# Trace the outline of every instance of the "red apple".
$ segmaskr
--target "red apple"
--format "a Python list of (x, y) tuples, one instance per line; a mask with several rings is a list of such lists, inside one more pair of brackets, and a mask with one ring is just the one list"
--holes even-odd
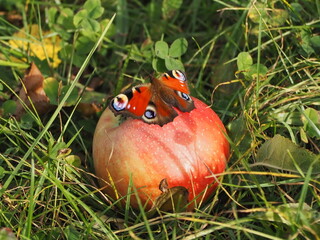
[[(105, 110), (98, 123), (95, 131), (93, 143), (93, 155), (96, 174), (100, 179), (100, 183), (106, 193), (114, 199), (128, 195), (128, 187), (131, 180), (138, 191), (142, 204), (146, 204), (147, 209), (151, 208), (156, 198), (160, 195), (159, 184), (162, 179), (167, 179), (169, 187), (184, 186), (189, 192), (189, 201), (193, 200), (197, 195), (202, 194), (195, 202), (205, 201), (214, 190), (217, 184), (211, 175), (224, 172), (229, 154), (229, 144), (225, 136), (225, 128), (216, 113), (200, 100), (193, 98), (196, 108), (189, 113), (180, 112), (173, 122), (168, 123), (162, 127), (154, 124), (148, 124), (136, 119), (128, 119), (119, 125), (119, 118), (115, 117), (109, 109)], [(134, 209), (138, 207), (137, 199), (133, 196), (130, 201)]]

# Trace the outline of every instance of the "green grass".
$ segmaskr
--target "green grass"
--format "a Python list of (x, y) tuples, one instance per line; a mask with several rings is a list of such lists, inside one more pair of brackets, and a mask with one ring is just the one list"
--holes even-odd
[[(93, 9), (84, 5), (85, 1), (69, 0), (60, 5), (54, 1), (21, 1), (1, 1), (0, 36), (0, 239), (14, 239), (8, 229), (19, 239), (320, 239), (320, 201), (319, 159), (320, 133), (320, 40), (319, 33), (320, 0), (290, 1), (195, 1), (152, 1), (119, 1), (103, 0), (90, 2), (97, 7)], [(128, 205), (119, 208), (118, 202), (113, 202), (101, 192), (94, 175), (91, 147), (94, 128), (100, 113), (83, 114), (79, 109), (82, 104), (105, 105), (105, 100), (130, 83), (139, 83), (155, 71), (153, 61), (159, 61), (158, 70), (163, 68), (164, 61), (155, 53), (154, 42), (162, 40), (170, 45), (178, 38), (185, 38), (188, 42), (188, 50), (176, 59), (178, 64), (183, 62), (190, 84), (192, 95), (212, 106), (227, 127), (231, 146), (231, 156), (225, 173), (221, 175), (221, 184), (211, 199), (193, 212), (165, 213), (149, 218), (141, 206), (140, 211), (134, 210)], [(31, 62), (35, 62), (45, 78), (52, 77), (64, 87), (64, 95), (57, 89), (51, 92), (50, 101), (54, 101), (55, 108), (48, 114), (35, 114), (32, 110), (35, 104), (27, 105), (26, 114), (17, 119), (13, 115), (25, 70)], [(265, 142), (279, 134), (300, 146), (304, 155), (292, 155), (293, 165), (285, 165), (289, 161), (285, 157), (277, 162), (261, 162), (259, 151)], [(28, 44), (24, 49), (11, 47), (9, 40), (17, 40), (21, 38), (12, 34), (22, 27), (27, 33), (23, 37), (27, 42), (35, 38), (28, 33), (32, 24), (41, 25), (40, 42), (46, 58), (42, 60), (32, 54)], [(57, 68), (50, 67), (50, 52), (48, 46), (43, 47), (48, 29), (52, 36), (60, 36), (62, 48), (58, 56), (62, 61)], [(75, 93), (88, 88), (94, 91), (83, 91), (81, 100)], [(310, 153), (315, 162), (303, 162)], [(92, 13), (79, 12), (83, 8)]]

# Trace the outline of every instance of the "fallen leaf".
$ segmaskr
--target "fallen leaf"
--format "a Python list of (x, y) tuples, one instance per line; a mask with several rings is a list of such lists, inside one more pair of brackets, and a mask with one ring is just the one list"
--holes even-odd
[(21, 102), (23, 102), (28, 108), (32, 110), (35, 108), (39, 115), (43, 114), (49, 111), (51, 107), (49, 100), (43, 88), (44, 78), (42, 74), (35, 64), (32, 63), (28, 71), (25, 75), (22, 81), (22, 86), (19, 93), (19, 98), (17, 101), (17, 106), (16, 110), (15, 115), (18, 119), (25, 113), (25, 108)]
[[(35, 56), (41, 60), (48, 59), (50, 65), (55, 69), (61, 62), (58, 56), (58, 53), (61, 49), (61, 39), (58, 35), (54, 35), (49, 31), (43, 31), (40, 36), (39, 29), (39, 25), (33, 24), (28, 31), (21, 29), (17, 32), (13, 34), (11, 40), (9, 40), (9, 44), (12, 48), (21, 50), (26, 51), (30, 51), (30, 55)], [(13, 59), (17, 61), (21, 61), (21, 59)]]
[(313, 153), (304, 148), (298, 146), (288, 139), (280, 135), (276, 135), (271, 139), (265, 142), (260, 148), (257, 153), (256, 161), (258, 161), (253, 165), (261, 165), (282, 170), (298, 172), (297, 166), (301, 170), (306, 173), (312, 165), (312, 173), (320, 173), (320, 156)]
[(87, 117), (89, 117), (102, 111), (103, 109), (102, 105), (97, 104), (93, 103), (79, 103), (77, 107), (77, 111), (78, 111), (83, 115)]
[(107, 102), (108, 95), (94, 91), (89, 88), (86, 88), (81, 97), (81, 102), (79, 103), (76, 110), (86, 117), (90, 117), (90, 116), (94, 115), (103, 110), (103, 103)]

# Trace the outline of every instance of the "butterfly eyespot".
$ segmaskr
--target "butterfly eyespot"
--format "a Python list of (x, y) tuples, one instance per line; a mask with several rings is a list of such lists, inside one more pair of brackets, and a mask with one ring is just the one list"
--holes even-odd
[(143, 117), (142, 117), (145, 122), (150, 122), (156, 118), (156, 116), (157, 116), (155, 107), (152, 105), (148, 105), (145, 112), (144, 113)]
[(126, 108), (129, 101), (127, 96), (124, 94), (119, 94), (119, 95), (112, 99), (111, 105), (114, 110), (118, 112), (119, 111), (121, 111), (125, 109)]
[(144, 116), (149, 119), (151, 119), (155, 118), (156, 115), (155, 112), (154, 112), (151, 110), (147, 110), (146, 112), (145, 110)]
[(178, 91), (176, 91), (177, 95), (183, 99), (190, 102), (191, 100), (190, 96), (188, 94)]
[(185, 75), (182, 71), (176, 70), (172, 70), (171, 73), (173, 77), (181, 81), (185, 82), (187, 79)]

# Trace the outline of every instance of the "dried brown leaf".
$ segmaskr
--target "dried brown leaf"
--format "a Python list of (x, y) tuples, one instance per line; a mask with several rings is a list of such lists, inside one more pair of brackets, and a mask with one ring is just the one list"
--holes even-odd
[(33, 62), (25, 75), (22, 81), (22, 86), (19, 93), (19, 98), (17, 101), (17, 108), (15, 114), (18, 119), (25, 113), (25, 109), (24, 105), (30, 109), (34, 110), (35, 109), (39, 115), (41, 115), (49, 111), (51, 108), (50, 102), (43, 88), (44, 78), (41, 72)]

